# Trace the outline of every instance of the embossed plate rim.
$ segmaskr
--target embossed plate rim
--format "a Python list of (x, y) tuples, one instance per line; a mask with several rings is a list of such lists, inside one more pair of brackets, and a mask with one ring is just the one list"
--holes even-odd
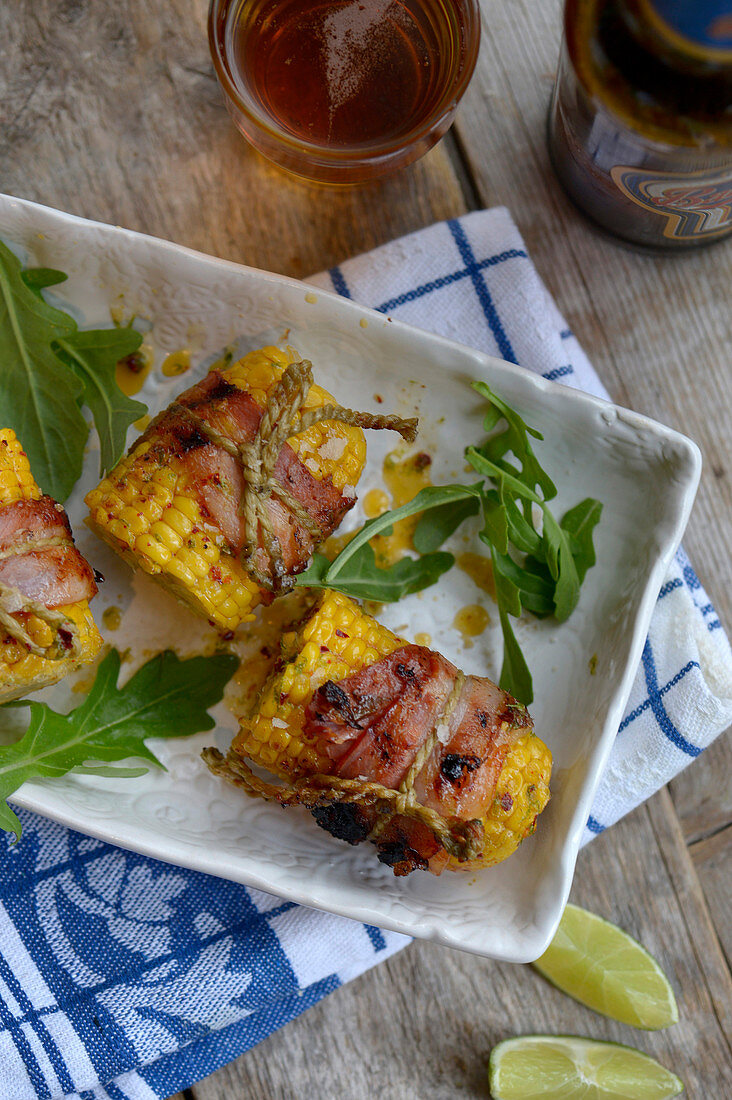
[[(408, 346), (459, 364), (442, 367), (456, 379), (469, 371), (511, 391), (546, 401), (548, 409), (558, 405), (569, 427), (593, 420), (621, 439), (620, 429), (625, 425), (640, 455), (642, 438), (663, 471), (667, 465), (663, 516), (647, 537), (649, 555), (640, 574), (646, 580), (632, 618), (631, 640), (596, 742), (585, 761), (586, 773), (562, 841), (553, 853), (554, 864), (546, 870), (541, 910), (526, 905), (523, 924), (487, 933), (454, 910), (446, 918), (439, 904), (419, 906), (394, 904), (376, 888), (366, 891), (366, 901), (333, 889), (324, 870), (322, 880), (290, 881), (280, 868), (280, 879), (228, 852), (206, 852), (183, 839), (166, 835), (162, 842), (136, 821), (107, 819), (102, 825), (85, 820), (83, 807), (69, 805), (63, 787), (39, 782), (26, 785), (12, 801), (78, 830), (156, 858), (226, 877), (297, 902), (462, 949), (522, 963), (540, 954), (553, 935), (569, 892), (580, 840), (594, 793), (616, 732), (639, 660), (658, 589), (688, 519), (702, 465), (698, 448), (688, 438), (642, 415), (612, 405), (446, 339), (405, 325), (329, 292), (317, 290), (297, 280), (221, 260), (157, 238), (81, 218), (9, 196), (0, 196), (0, 232), (12, 238), (14, 219), (20, 239), (29, 239), (28, 225), (36, 218), (52, 236), (53, 231), (108, 242), (111, 249), (131, 249), (141, 266), (200, 272), (201, 280), (215, 283), (217, 274), (257, 288), (262, 300), (279, 292), (289, 302), (316, 297), (312, 314), (350, 331), (364, 320), (369, 326), (358, 338)], [(357, 854), (343, 847), (343, 854), (329, 860), (330, 868)], [(98, 789), (108, 791), (107, 781), (99, 780)]]

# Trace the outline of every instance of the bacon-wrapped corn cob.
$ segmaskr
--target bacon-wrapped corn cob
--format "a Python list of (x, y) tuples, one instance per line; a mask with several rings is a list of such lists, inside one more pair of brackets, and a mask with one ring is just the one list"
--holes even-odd
[(118, 465), (87, 497), (91, 527), (131, 564), (151, 574), (194, 611), (227, 632), (252, 619), (255, 607), (291, 587), (297, 574), (306, 568), (315, 546), (332, 532), (355, 501), (355, 487), (364, 465), (366, 449), (362, 427), (389, 427), (413, 439), (417, 422), (355, 413), (335, 405), (332, 396), (312, 382), (310, 363), (295, 361), (274, 346), (250, 353), (232, 366), (212, 369), (203, 380), (185, 392), (151, 424)]
[[(304, 621), (283, 635), (281, 659), (263, 688), (252, 715), (244, 719), (226, 760), (213, 749), (203, 754), (210, 768), (255, 795), (310, 808), (320, 826), (353, 844), (368, 838), (377, 845), (379, 858), (400, 875), (420, 867), (439, 874), (443, 869), (474, 869), (492, 865), (508, 857), (535, 827), (536, 819), (548, 801), (551, 753), (535, 734), (527, 710), (486, 678), (466, 677), (440, 655), (396, 637), (346, 596), (326, 590)], [(251, 771), (249, 763), (264, 768), (282, 781), (280, 785), (268, 784)]]
[(97, 591), (92, 572), (74, 545), (65, 511), (60, 505), (41, 493), (32, 476), (26, 455), (12, 430), (3, 428), (0, 432), (0, 701), (7, 701), (56, 682), (84, 663), (91, 662), (101, 649), (102, 641), (87, 603)]

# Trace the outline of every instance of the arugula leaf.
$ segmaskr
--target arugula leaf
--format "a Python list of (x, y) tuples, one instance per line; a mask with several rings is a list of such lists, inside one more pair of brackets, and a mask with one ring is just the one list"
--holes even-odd
[(50, 306), (22, 279), (20, 262), (8, 248), (0, 241), (0, 423), (14, 430), (27, 454), (34, 474), (42, 489), (58, 500), (65, 501), (81, 472), (84, 449), (89, 430), (79, 408), (82, 389), (80, 382), (53, 353), (53, 341), (70, 335), (77, 328), (73, 318)]
[(518, 474), (526, 486), (533, 489), (541, 489), (544, 499), (549, 500), (556, 496), (557, 491), (554, 483), (538, 462), (531, 446), (529, 436), (542, 441), (544, 436), (537, 430), (528, 426), (517, 412), (493, 392), (484, 381), (474, 381), (471, 387), (488, 401), (491, 412), (484, 422), (485, 430), (490, 433), (502, 417), (508, 425), (504, 431), (490, 437), (478, 450), (485, 458), (500, 464), (506, 453), (512, 452), (521, 465), (520, 474), (504, 460), (503, 464), (507, 472)]
[(226, 654), (180, 660), (173, 651), (162, 652), (147, 662), (120, 688), (116, 688), (121, 656), (112, 649), (100, 664), (91, 691), (77, 708), (66, 715), (53, 711), (47, 704), (29, 700), (16, 701), (8, 705), (30, 707), (31, 717), (27, 733), (16, 743), (0, 749), (0, 828), (21, 837), (21, 823), (5, 800), (26, 781), (43, 777), (55, 779), (72, 771), (84, 774), (141, 774), (139, 768), (101, 770), (88, 761), (114, 761), (134, 757), (164, 767), (144, 742), (149, 737), (176, 737), (210, 729), (216, 724), (206, 711), (221, 699), (224, 688), (238, 664), (237, 657)]
[[(386, 531), (400, 520), (416, 514), (440, 508), (453, 503), (462, 502), (469, 496), (480, 502), (481, 489), (477, 486), (456, 485), (429, 486), (420, 490), (409, 503), (367, 521), (340, 553), (327, 571), (325, 577), (329, 587), (338, 587), (334, 582), (353, 556), (376, 535)], [(306, 575), (302, 573), (297, 583), (306, 583), (300, 579)]]
[(477, 514), (480, 510), (480, 495), (470, 495), (461, 499), (457, 499), (438, 505), (424, 512), (415, 529), (412, 538), (414, 549), (421, 554), (427, 554), (438, 549), (457, 529), (469, 517)]
[(576, 568), (569, 544), (569, 538), (548, 510), (544, 511), (544, 537), (546, 560), (551, 575), (556, 581), (554, 596), (555, 608), (554, 614), (558, 621), (565, 621), (575, 608), (579, 598), (580, 586)]
[(142, 342), (142, 335), (129, 327), (112, 329), (79, 331), (55, 342), (53, 346), (58, 356), (79, 378), (83, 385), (83, 401), (91, 410), (100, 441), (100, 477), (112, 468), (124, 453), (128, 426), (147, 412), (147, 406), (126, 396), (117, 384), (115, 375), (117, 363), (137, 350)]
[[(432, 584), (455, 562), (451, 554), (435, 552), (465, 519), (482, 511), (481, 541), (489, 547), (505, 650), (499, 684), (526, 705), (533, 700), (532, 678), (509, 620), (527, 610), (540, 619), (551, 615), (563, 622), (575, 608), (586, 572), (595, 562), (592, 534), (601, 514), (601, 504), (589, 498), (568, 511), (558, 524), (547, 503), (558, 493), (554, 483), (537, 459), (530, 440), (543, 438), (482, 381), (472, 385), (488, 401), (483, 428), (492, 434), (479, 446), (467, 447), (465, 454), (474, 469), (486, 480), (474, 485), (431, 486), (422, 490), (407, 504), (367, 522), (331, 564), (320, 554), (298, 579), (298, 584), (335, 588), (349, 595), (388, 603)], [(378, 568), (369, 539), (392, 528), (397, 521), (422, 512), (412, 540), (420, 558), (404, 557), (387, 569)]]
[(554, 613), (554, 586), (549, 578), (545, 577), (544, 572), (533, 573), (527, 569), (525, 565), (520, 565), (508, 554), (500, 554), (495, 547), (491, 547), (494, 570), (494, 578), (497, 571), (504, 578), (515, 586), (519, 593), (521, 607), (538, 617), (544, 617)]
[(116, 384), (116, 363), (138, 349), (143, 337), (131, 328), (79, 331), (73, 317), (47, 304), (41, 291), (66, 280), (66, 273), (47, 267), (23, 269), (15, 255), (0, 242), (0, 362), (0, 424), (13, 428), (27, 453), (34, 476), (45, 492), (63, 502), (80, 475), (89, 428), (79, 408), (85, 403), (91, 411), (100, 441), (100, 475), (110, 469), (122, 456), (128, 426), (146, 412), (146, 406), (125, 396)]
[(420, 591), (433, 584), (454, 565), (454, 556), (445, 552), (438, 552), (425, 554), (416, 559), (405, 556), (386, 569), (377, 566), (374, 551), (369, 543), (364, 543), (349, 560), (345, 569), (340, 572), (335, 583), (327, 579), (331, 562), (323, 555), (316, 555), (307, 571), (298, 576), (297, 584), (304, 586), (328, 588), (335, 587), (341, 592), (355, 598), (377, 601), (382, 603), (395, 602), (407, 595)]
[(521, 612), (521, 602), (519, 588), (501, 570), (497, 555), (493, 549), (491, 553), (493, 563), (496, 599), (504, 643), (504, 654), (498, 685), (515, 697), (519, 702), (529, 705), (533, 700), (533, 687), (531, 675), (510, 623), (509, 614), (518, 617)]
[(570, 536), (569, 540), (579, 583), (581, 585), (588, 569), (596, 564), (596, 556), (593, 543), (593, 531), (600, 519), (603, 505), (593, 498), (587, 498), (565, 513), (560, 523), (561, 528)]
[(498, 487), (499, 498), (503, 499), (508, 492), (529, 501), (541, 505), (542, 501), (530, 485), (524, 483), (518, 474), (510, 472), (511, 468), (505, 469), (489, 459), (482, 451), (469, 446), (464, 454), (476, 471), (493, 480)]
[(59, 270), (43, 267), (24, 269), (21, 273), (21, 277), (25, 283), (29, 288), (40, 296), (40, 291), (45, 288), (59, 284), (66, 281), (68, 277), (65, 273)]
[(501, 554), (507, 553), (509, 541), (508, 519), (506, 507), (496, 490), (483, 491), (482, 498), (482, 512), (484, 524), (479, 537), (490, 546), (494, 546)]

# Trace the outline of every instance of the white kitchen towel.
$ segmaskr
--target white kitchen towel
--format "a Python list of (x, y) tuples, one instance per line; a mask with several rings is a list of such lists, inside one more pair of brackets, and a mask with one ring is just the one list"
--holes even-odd
[[(406, 937), (302, 907), (234, 883), (168, 865), (119, 849), (21, 810), (25, 835), (17, 846), (0, 839), (0, 1100), (161, 1100), (207, 1076), (338, 987), (410, 942)], [(354, 259), (312, 281), (394, 316), (518, 363), (547, 377), (605, 396), (598, 379), (535, 272), (508, 212), (497, 208), (439, 224)], [(732, 718), (732, 658), (725, 634), (686, 557), (680, 552), (660, 593), (641, 667), (586, 831), (588, 839), (650, 795), (704, 749)]]

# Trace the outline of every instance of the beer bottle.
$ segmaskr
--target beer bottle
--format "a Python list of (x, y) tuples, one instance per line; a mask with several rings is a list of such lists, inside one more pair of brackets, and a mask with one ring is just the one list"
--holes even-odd
[(549, 146), (553, 165), (566, 191), (579, 208), (602, 227), (628, 242), (654, 249), (681, 250), (719, 240), (732, 233), (732, 0), (566, 0), (564, 37), (549, 118)]

